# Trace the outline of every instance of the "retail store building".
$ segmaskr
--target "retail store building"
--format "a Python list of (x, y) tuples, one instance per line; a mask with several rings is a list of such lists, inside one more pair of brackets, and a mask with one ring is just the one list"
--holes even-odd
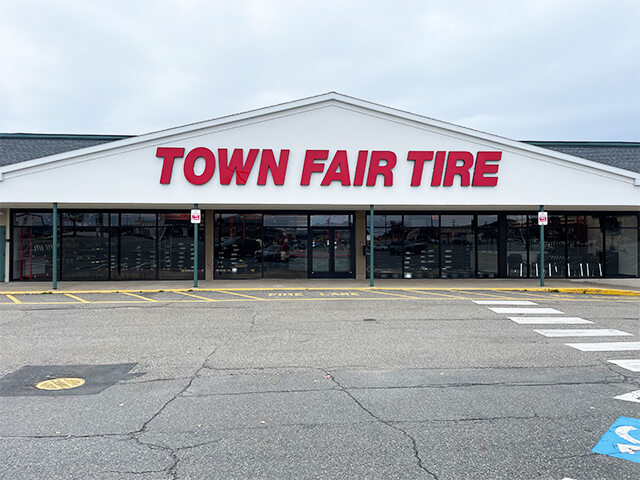
[[(51, 280), (53, 261), (53, 204), (57, 204), (58, 280), (143, 280), (192, 278), (194, 242), (189, 212), (196, 203), (203, 213), (198, 240), (200, 279), (271, 278), (364, 278), (369, 275), (366, 247), (371, 231), (374, 239), (374, 277), (387, 278), (539, 277), (539, 230), (536, 213), (542, 204), (551, 217), (545, 232), (545, 276), (555, 278), (639, 277), (640, 142), (523, 142), (515, 141), (333, 93), (135, 137), (75, 135), (0, 134), (0, 258), (0, 277), (7, 281)], [(371, 229), (370, 206), (375, 210)]]

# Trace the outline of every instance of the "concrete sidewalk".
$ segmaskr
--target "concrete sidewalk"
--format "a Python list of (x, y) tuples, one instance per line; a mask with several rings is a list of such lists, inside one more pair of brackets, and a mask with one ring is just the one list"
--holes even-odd
[[(409, 279), (375, 279), (375, 287), (386, 288), (454, 289), (533, 289), (540, 288), (539, 279)], [(341, 279), (259, 279), (255, 280), (200, 280), (198, 284), (200, 289), (235, 289), (306, 288), (362, 288), (369, 287), (369, 280)], [(129, 291), (154, 290), (193, 289), (193, 280), (182, 281), (162, 281), (58, 282), (58, 291), (102, 291), (125, 290)], [(606, 279), (582, 280), (552, 279), (545, 280), (545, 288), (556, 289), (584, 289), (623, 290), (640, 292), (640, 278)], [(52, 292), (52, 282), (6, 282), (0, 284), (0, 292)]]

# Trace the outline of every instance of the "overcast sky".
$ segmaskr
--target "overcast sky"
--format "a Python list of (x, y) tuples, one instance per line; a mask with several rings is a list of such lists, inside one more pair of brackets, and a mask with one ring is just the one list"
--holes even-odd
[(563, 140), (640, 140), (640, 0), (545, 0), (303, 1), (218, 1), (0, 0), (0, 132), (140, 134), (333, 91), (514, 139)]

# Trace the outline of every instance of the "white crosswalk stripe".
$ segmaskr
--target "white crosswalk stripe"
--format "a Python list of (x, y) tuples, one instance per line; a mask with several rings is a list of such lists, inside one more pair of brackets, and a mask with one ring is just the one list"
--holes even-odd
[(636, 390), (631, 392), (614, 397), (616, 399), (627, 401), (630, 401), (640, 403), (640, 390)]
[(620, 360), (609, 360), (610, 363), (613, 363), (625, 369), (635, 372), (640, 372), (640, 359), (624, 359)]
[(516, 323), (521, 324), (551, 324), (555, 325), (568, 324), (593, 324), (593, 322), (579, 317), (506, 317), (508, 318)]
[(611, 351), (625, 351), (640, 350), (640, 342), (599, 342), (595, 343), (566, 343), (566, 345), (581, 351), (600, 351), (604, 352)]
[(606, 336), (633, 336), (633, 334), (615, 329), (546, 329), (544, 330), (533, 330), (536, 332), (547, 337), (583, 337)]
[(511, 305), (515, 306), (538, 305), (537, 303), (531, 301), (519, 300), (473, 300), (473, 303), (481, 305)]
[(564, 312), (551, 308), (540, 308), (532, 307), (534, 308), (502, 307), (490, 307), (489, 309), (496, 313), (503, 314), (561, 314)]

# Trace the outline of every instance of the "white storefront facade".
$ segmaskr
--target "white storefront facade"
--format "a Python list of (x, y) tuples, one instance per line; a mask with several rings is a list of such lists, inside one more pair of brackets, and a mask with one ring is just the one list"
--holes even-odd
[[(640, 173), (483, 133), (333, 93), (276, 106), (19, 162), (0, 167), (0, 220), (6, 241), (5, 280), (51, 280), (52, 224), (58, 223), (58, 279), (65, 280), (168, 279), (189, 278), (193, 271), (193, 233), (187, 216), (195, 204), (204, 213), (199, 242), (201, 279), (367, 277), (366, 248), (370, 233), (374, 238), (374, 276), (383, 278), (538, 277), (539, 232), (535, 214), (543, 204), (551, 219), (545, 234), (546, 252), (545, 275), (560, 278), (638, 276), (638, 212), (640, 208)], [(57, 205), (58, 219), (53, 223), (51, 206)], [(371, 206), (374, 210), (373, 229), (369, 228)]]

